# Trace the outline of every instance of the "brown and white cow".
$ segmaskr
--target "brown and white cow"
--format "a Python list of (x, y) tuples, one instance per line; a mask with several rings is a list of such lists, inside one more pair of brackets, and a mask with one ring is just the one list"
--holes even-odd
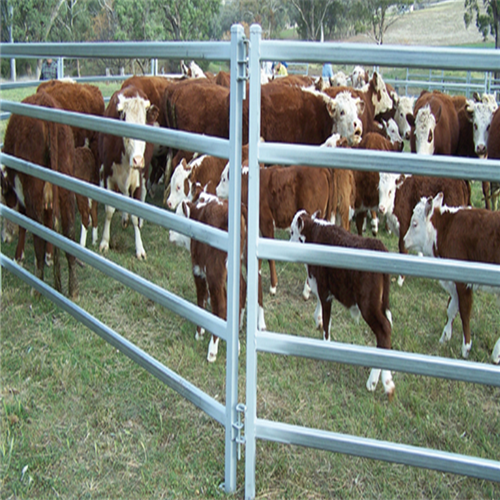
[(394, 118), (398, 126), (400, 136), (405, 140), (409, 140), (411, 133), (411, 125), (408, 119), (408, 115), (413, 116), (413, 110), (415, 102), (415, 98), (407, 96), (396, 96), (392, 94), (393, 99), (395, 103), (396, 107)]
[[(368, 171), (354, 171), (356, 199), (354, 209), (355, 222), (358, 235), (362, 235), (364, 222), (368, 212), (370, 212), (371, 218), (371, 229), (374, 236), (378, 234), (379, 219), (378, 221), (377, 212), (379, 205), (379, 190), (380, 176), (378, 172)], [(397, 152), (401, 151), (402, 142), (394, 120), (391, 119), (389, 133), (393, 138), (392, 140), (388, 139), (377, 133), (371, 132), (364, 135), (358, 147), (360, 149), (368, 149), (382, 151), (392, 151)]]
[[(144, 201), (146, 194), (145, 186), (148, 172), (148, 168), (153, 152), (153, 144), (140, 140), (99, 133), (99, 149), (102, 162), (102, 181), (105, 188), (139, 200)], [(131, 86), (127, 87), (114, 93), (107, 106), (104, 116), (108, 118), (119, 119), (132, 124), (147, 125), (153, 125), (158, 116), (158, 108), (150, 102), (142, 91)], [(100, 247), (100, 252), (107, 252), (109, 248), (111, 221), (116, 208), (106, 204), (106, 215)], [(138, 216), (132, 215), (132, 221), (134, 228), (136, 253), (137, 259), (145, 259), (146, 255), (141, 236)], [(124, 214), (122, 225), (128, 224), (128, 214)]]
[[(500, 112), (497, 108), (492, 117), (487, 144), (487, 150), (488, 158), (493, 159), (500, 159)], [(500, 182), (492, 182), (489, 191), (483, 187), (483, 191), (487, 191), (485, 194), (485, 203), (489, 198), (490, 206), (494, 211), (497, 208), (498, 200), (500, 196)]]
[(324, 90), (326, 94), (333, 98), (342, 92), (349, 92), (353, 98), (358, 98), (362, 99), (365, 105), (359, 116), (362, 122), (363, 133), (374, 132), (380, 131), (379, 124), (375, 121), (377, 116), (382, 114), (391, 109), (393, 105), (393, 101), (389, 94), (385, 83), (380, 75), (375, 71), (373, 75), (366, 86), (361, 89), (357, 89), (349, 87), (331, 87)]
[[(444, 204), (444, 197), (441, 192), (434, 197), (423, 198), (416, 206), (413, 213), (410, 226), (404, 238), (404, 242), (407, 248), (420, 251), (427, 256), (493, 264), (500, 265), (500, 213), (489, 211), (485, 209), (450, 207)], [(462, 357), (467, 358), (472, 346), (471, 336), (470, 319), (472, 309), (473, 291), (478, 288), (500, 294), (499, 288), (472, 285), (467, 283), (447, 281), (440, 281), (441, 286), (450, 294), (450, 299), (447, 312), (448, 319), (440, 339), (441, 344), (451, 339), (453, 322), (458, 312), (460, 313), (463, 329)]]
[(438, 91), (429, 92), (423, 91), (415, 103), (414, 110), (414, 122), (409, 115), (412, 124), (412, 130), (410, 139), (411, 151), (420, 154), (453, 155), (456, 153), (459, 143), (459, 125), (458, 114), (453, 99), (449, 96)]
[[(387, 217), (387, 222), (390, 228), (399, 239), (398, 247), (400, 253), (406, 253), (406, 248), (403, 239), (410, 225), (413, 210), (422, 197), (429, 196), (435, 196), (438, 192), (443, 192), (448, 205), (457, 207), (470, 205), (470, 184), (464, 180), (422, 176), (408, 176), (396, 174), (380, 173), (379, 192), (379, 212)], [(400, 276), (397, 283), (402, 286), (404, 278)]]
[(367, 72), (363, 67), (358, 65), (359, 66), (355, 66), (352, 72), (349, 76), (349, 78), (352, 82), (352, 86), (357, 89), (360, 89), (369, 82), (370, 78)]
[[(3, 149), (5, 153), (67, 175), (74, 176), (75, 151), (73, 133), (69, 126), (14, 114), (10, 117), (5, 134)], [(60, 225), (63, 235), (74, 241), (75, 198), (72, 192), (42, 180), (2, 166), (2, 190), (9, 189), (15, 191), (19, 205), (19, 211), (39, 223), (51, 228), (56, 228)], [(46, 241), (33, 234), (36, 263), (36, 276), (43, 281), (46, 253)], [(62, 109), (55, 99), (45, 92), (39, 92), (24, 99), (22, 103), (57, 109)], [(68, 270), (68, 295), (73, 299), (78, 296), (78, 286), (76, 274), (76, 258), (67, 253)], [(54, 254), (54, 286), (58, 291), (62, 291), (59, 256), (57, 248)], [(26, 230), (20, 227), (18, 243), (16, 251), (16, 260), (22, 260)]]
[[(157, 106), (159, 110), (158, 119), (154, 126), (167, 127), (167, 123), (163, 104), (165, 91), (175, 80), (162, 76), (139, 76), (135, 75), (124, 81), (121, 87), (122, 89), (130, 86), (142, 90), (147, 97), (151, 104)], [(148, 181), (148, 190), (151, 196), (154, 197), (158, 184), (164, 175), (166, 185), (170, 181), (171, 171), (171, 156), (168, 155), (170, 147), (165, 146), (155, 145), (151, 162), (150, 173)]]
[[(227, 313), (227, 253), (221, 250), (212, 247), (205, 243), (192, 239), (190, 245), (193, 277), (195, 282), (198, 306), (204, 309), (209, 297), (213, 314), (225, 320)], [(200, 197), (198, 201), (194, 203), (187, 201), (182, 201), (182, 206), (185, 216), (189, 218), (228, 232), (228, 201), (210, 195), (205, 197)], [(219, 339), (216, 335), (212, 334), (208, 349), (207, 361), (212, 362), (216, 360), (218, 349)], [(240, 243), (241, 261), (243, 261), (246, 245), (246, 219), (244, 210), (241, 217), (241, 238)], [(246, 283), (240, 268), (240, 322), (246, 301)], [(195, 338), (199, 340), (203, 337), (204, 329), (198, 326)]]
[(170, 194), (165, 204), (171, 210), (175, 210), (179, 203), (186, 199), (192, 202), (192, 186), (199, 183), (204, 190), (210, 194), (216, 194), (216, 188), (220, 180), (222, 172), (228, 163), (227, 159), (207, 155), (203, 155), (194, 159), (187, 163), (185, 159), (182, 159), (180, 164), (176, 167), (172, 175), (170, 185)]
[[(316, 325), (323, 329), (324, 340), (330, 340), (330, 325), (332, 297), (351, 310), (351, 314), (358, 316), (361, 315), (377, 338), (377, 348), (391, 349), (392, 316), (389, 307), (390, 279), (389, 274), (336, 268), (306, 264), (309, 283), (318, 299), (318, 303), (315, 314)], [(290, 241), (387, 252), (383, 243), (376, 239), (366, 238), (353, 234), (340, 227), (311, 216), (304, 210), (295, 213), (291, 226)], [(385, 392), (389, 398), (393, 397), (395, 388), (391, 372), (387, 370), (372, 369), (366, 385), (368, 390), (375, 391), (381, 372)]]

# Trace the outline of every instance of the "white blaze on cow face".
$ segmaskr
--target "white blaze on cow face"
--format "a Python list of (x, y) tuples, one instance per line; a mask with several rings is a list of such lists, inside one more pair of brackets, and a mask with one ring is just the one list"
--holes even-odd
[(379, 178), (379, 205), (378, 210), (382, 215), (393, 214), (396, 191), (397, 187), (405, 178), (400, 174), (387, 173), (381, 172)]
[(359, 89), (363, 87), (368, 81), (368, 77), (366, 72), (364, 68), (360, 66), (356, 66), (353, 70), (352, 74), (350, 75), (352, 82), (353, 87), (357, 89)]
[(228, 199), (229, 195), (229, 175), (230, 163), (228, 162), (225, 167), (221, 174), (220, 180), (216, 188), (216, 195), (220, 198)]
[[(146, 125), (147, 110), (151, 107), (150, 101), (139, 97), (128, 98), (119, 93), (118, 98), (117, 110), (120, 114), (121, 119), (127, 123), (142, 125)], [(145, 168), (145, 163), (144, 156), (146, 145), (145, 141), (129, 138), (124, 138), (124, 154), (122, 160), (122, 164), (128, 164), (132, 168)]]
[(392, 144), (396, 144), (397, 143), (402, 144), (403, 140), (399, 132), (399, 127), (394, 119), (391, 118), (387, 121), (383, 120), (384, 127), (387, 135)]
[(413, 115), (413, 110), (415, 101), (414, 97), (402, 96), (398, 98), (397, 103), (395, 116), (394, 118), (398, 126), (399, 132), (402, 138), (406, 140), (410, 140), (411, 126), (407, 118), (408, 115)]
[(360, 98), (354, 98), (349, 91), (341, 92), (333, 99), (329, 99), (327, 102), (328, 111), (333, 120), (332, 134), (338, 133), (341, 137), (345, 137), (351, 145), (356, 145), (360, 142), (363, 131), (362, 123), (359, 117), (363, 112), (365, 104)]
[(436, 118), (432, 112), (429, 105), (426, 105), (418, 110), (415, 120), (415, 135), (416, 153), (419, 154), (430, 155), (434, 154), (434, 135), (437, 122)]
[(487, 98), (485, 102), (475, 102), (469, 99), (468, 98), (466, 107), (467, 115), (473, 126), (473, 136), (475, 152), (481, 158), (487, 157), (487, 145), (491, 121), (494, 113), (498, 107), (496, 102), (490, 102)]
[(405, 247), (409, 250), (414, 250), (418, 252), (422, 252), (425, 256), (434, 256), (433, 249), (437, 247), (437, 230), (433, 225), (431, 219), (433, 214), (436, 209), (441, 209), (443, 201), (443, 193), (438, 193), (434, 199), (423, 197), (415, 207), (413, 213), (409, 228), (404, 238)]
[(170, 194), (166, 202), (168, 209), (175, 210), (182, 200), (187, 199), (188, 193), (185, 186), (188, 178), (192, 170), (192, 165), (187, 163), (183, 158), (174, 170), (171, 177), (170, 188)]

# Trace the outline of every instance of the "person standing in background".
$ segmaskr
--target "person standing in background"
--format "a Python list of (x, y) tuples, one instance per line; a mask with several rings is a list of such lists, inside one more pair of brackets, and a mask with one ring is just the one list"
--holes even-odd
[(324, 63), (322, 70), (322, 78), (325, 83), (328, 82), (328, 84), (331, 84), (331, 79), (334, 75), (333, 76), (333, 71), (332, 64), (330, 63)]
[(52, 60), (53, 59), (49, 58), (45, 60), (44, 60), (42, 64), (41, 72), (40, 76), (40, 80), (44, 80), (57, 79), (57, 70), (58, 70), (57, 66), (57, 62)]

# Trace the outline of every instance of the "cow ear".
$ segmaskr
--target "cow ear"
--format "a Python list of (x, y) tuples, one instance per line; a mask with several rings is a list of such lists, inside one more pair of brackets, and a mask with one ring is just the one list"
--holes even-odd
[(159, 109), (156, 105), (152, 104), (147, 110), (146, 117), (146, 123), (154, 123), (157, 121), (159, 114)]
[(314, 212), (311, 218), (314, 220), (314, 219), (319, 218), (320, 218), (320, 210), (318, 210)]
[(432, 208), (433, 202), (432, 204), (432, 200), (430, 197), (426, 199), (426, 203), (424, 213), (426, 220), (432, 212)]
[(182, 210), (186, 218), (190, 218), (191, 209), (191, 205), (189, 201), (184, 200), (180, 203), (182, 203)]
[(357, 102), (356, 103), (358, 111), (358, 115), (362, 115), (364, 113), (365, 109), (365, 101), (359, 98), (357, 98)]
[(482, 98), (481, 97), (477, 91), (475, 91), (474, 93), (473, 91), (473, 96), (474, 102), (478, 103), (482, 102)]
[(465, 113), (466, 117), (471, 123), (473, 119), (474, 107), (475, 102), (473, 100), (469, 99), (466, 100)]
[(399, 96), (395, 90), (393, 91), (391, 91), (390, 94), (391, 97), (395, 106), (397, 106), (399, 104), (399, 100), (400, 100)]
[(337, 103), (334, 99), (330, 98), (327, 101), (326, 106), (327, 104), (327, 109), (331, 117), (333, 117), (334, 116), (337, 104)]
[(443, 204), (444, 195), (443, 192), (439, 192), (434, 198), (432, 203), (433, 211), (437, 208), (441, 208)]

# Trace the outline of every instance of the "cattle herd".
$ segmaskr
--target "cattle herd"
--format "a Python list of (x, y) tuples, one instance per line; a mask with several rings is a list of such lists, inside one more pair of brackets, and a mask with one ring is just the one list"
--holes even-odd
[[(292, 241), (388, 252), (382, 241), (362, 236), (368, 216), (374, 237), (378, 234), (378, 215), (384, 215), (387, 226), (399, 239), (399, 252), (412, 250), (431, 256), (500, 264), (500, 211), (495, 211), (500, 187), (495, 183), (483, 183), (485, 209), (472, 208), (470, 182), (443, 178), (296, 166), (260, 165), (260, 231), (263, 237), (274, 238), (274, 228), (290, 228)], [(401, 96), (375, 72), (370, 76), (359, 66), (349, 77), (340, 73), (330, 80), (294, 75), (263, 82), (261, 89), (261, 140), (329, 147), (356, 148), (388, 151), (398, 155), (407, 140), (412, 153), (500, 159), (500, 117), (495, 96), (474, 94), (474, 99), (423, 90), (418, 98)], [(164, 183), (163, 205), (179, 214), (227, 231), (227, 205), (229, 170), (228, 161), (190, 151), (179, 151), (134, 139), (13, 115), (7, 125), (3, 152), (145, 202), (147, 190), (152, 194)], [(106, 105), (99, 89), (92, 85), (60, 80), (45, 82), (24, 103), (112, 118), (135, 124), (164, 127), (225, 138), (229, 138), (229, 74), (221, 72), (217, 75), (204, 74), (194, 63), (185, 67), (186, 77), (178, 79), (154, 76), (137, 76), (127, 79)], [(389, 275), (373, 272), (351, 271), (308, 265), (303, 298), (313, 292), (319, 300), (314, 319), (328, 341), (332, 296), (363, 318), (377, 338), (377, 347), (390, 349), (392, 321), (389, 306)], [(80, 245), (86, 246), (87, 231), (92, 222), (92, 245), (98, 245), (97, 203), (2, 165), (2, 202), (48, 227), (60, 228), (66, 237), (75, 238), (75, 205), (81, 214)], [(170, 240), (190, 250), (198, 305), (204, 308), (209, 298), (214, 314), (226, 318), (226, 253), (171, 231)], [(440, 342), (450, 339), (453, 320), (459, 311), (464, 331), (462, 355), (466, 358), (471, 348), (470, 317), (474, 286), (462, 283), (441, 282), (450, 295), (448, 318)], [(61, 290), (58, 251), (39, 237), (34, 237), (37, 277), (43, 278), (45, 264), (54, 264), (56, 288)], [(248, 183), (248, 145), (242, 147), (242, 262), (245, 254)], [(381, 373), (385, 392), (391, 397), (395, 389), (390, 371), (372, 370), (366, 388), (374, 391)], [(114, 207), (106, 206), (99, 251), (108, 252)], [(132, 214), (137, 259), (146, 259), (146, 248), (141, 237), (142, 220)], [(69, 270), (69, 294), (73, 299), (79, 294), (74, 257), (67, 255)], [(17, 262), (24, 258), (25, 229), (20, 228), (15, 256)], [(265, 330), (263, 295), (259, 277), (259, 329)], [(278, 283), (275, 263), (270, 261), (271, 294), (276, 294)], [(213, 335), (209, 345), (208, 362), (216, 360), (218, 339)], [(248, 100), (244, 101), (242, 138), (248, 138)], [(246, 299), (246, 281), (241, 274), (241, 311)], [(500, 338), (492, 354), (494, 363), (500, 363)], [(122, 226), (128, 224), (128, 214), (122, 214)], [(201, 338), (204, 329), (197, 327), (196, 338)], [(2, 239), (10, 237), (4, 226)], [(351, 219), (356, 233), (350, 233)]]

